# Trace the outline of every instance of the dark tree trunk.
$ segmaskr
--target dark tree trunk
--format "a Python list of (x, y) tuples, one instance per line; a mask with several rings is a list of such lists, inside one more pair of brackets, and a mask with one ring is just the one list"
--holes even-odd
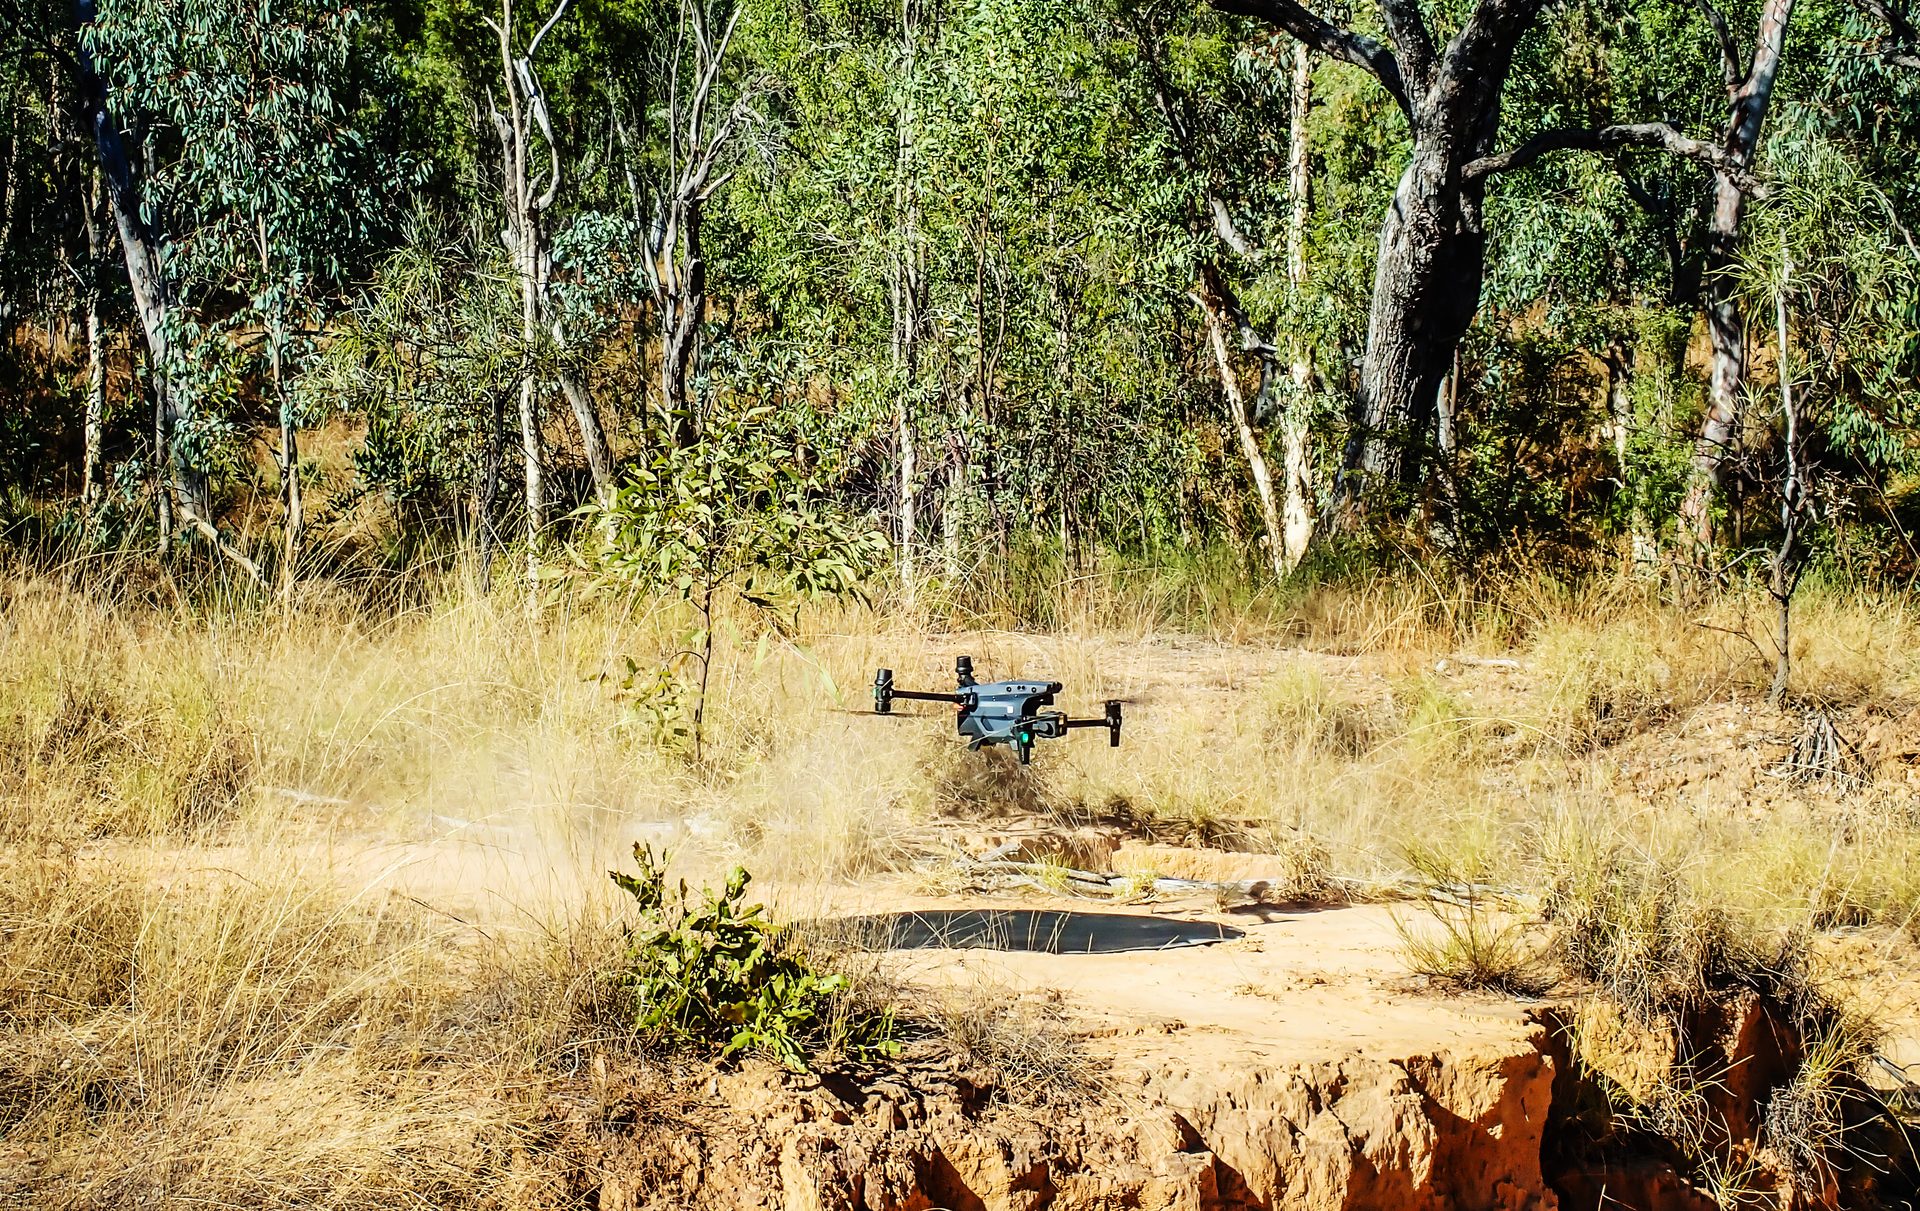
[[(1752, 189), (1747, 161), (1688, 138), (1664, 123), (1542, 131), (1511, 152), (1495, 154), (1502, 95), (1517, 44), (1543, 8), (1544, 0), (1479, 0), (1457, 36), (1437, 48), (1416, 0), (1379, 0), (1380, 16), (1391, 45), (1333, 25), (1293, 0), (1211, 0), (1221, 10), (1254, 17), (1285, 30), (1315, 50), (1371, 72), (1408, 117), (1413, 153), (1382, 224), (1365, 355), (1357, 392), (1354, 430), (1346, 446), (1333, 500), (1335, 528), (1350, 531), (1384, 490), (1406, 491), (1422, 474), (1438, 390), (1478, 306), (1484, 276), (1485, 234), (1481, 205), (1488, 176), (1524, 166), (1549, 151), (1649, 146), (1713, 163), (1738, 189)], [(1770, 9), (1790, 6), (1792, 0), (1768, 0)]]
[(705, 307), (705, 267), (701, 249), (702, 204), (699, 200), (678, 203), (674, 226), (680, 234), (683, 259), (669, 267), (667, 277), (672, 283), (661, 311), (662, 337), (661, 381), (663, 405), (668, 414), (669, 429), (676, 444), (684, 448), (697, 440), (699, 427), (689, 381), (698, 350), (699, 326)]
[(1480, 211), (1481, 188), (1457, 184), (1459, 164), (1439, 155), (1423, 157), (1417, 147), (1415, 161), (1404, 173), (1382, 230), (1358, 401), (1359, 423), (1347, 442), (1336, 503), (1340, 524), (1351, 526), (1365, 497), (1390, 487), (1409, 488), (1420, 480), (1438, 392), (1452, 365), (1454, 352), (1477, 310), (1484, 273), (1485, 240)]
[(1370, 70), (1400, 105), (1412, 128), (1413, 153), (1383, 220), (1353, 432), (1346, 446), (1334, 498), (1336, 528), (1352, 530), (1370, 499), (1416, 482), (1422, 473), (1438, 389), (1451, 366), (1455, 348), (1477, 311), (1484, 273), (1485, 237), (1481, 208), (1486, 171), (1467, 171), (1492, 153), (1498, 130), (1501, 97), (1517, 42), (1538, 15), (1544, 0), (1482, 0), (1454, 40), (1439, 49), (1413, 0), (1381, 0), (1381, 14), (1394, 49), (1365, 36), (1336, 28), (1291, 0), (1215, 0), (1216, 6), (1276, 23), (1318, 51)]

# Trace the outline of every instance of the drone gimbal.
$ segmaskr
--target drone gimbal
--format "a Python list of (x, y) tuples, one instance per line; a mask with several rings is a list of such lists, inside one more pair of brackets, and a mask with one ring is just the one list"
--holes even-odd
[(1029, 764), (1034, 740), (1064, 737), (1071, 729), (1107, 728), (1111, 747), (1119, 747), (1122, 722), (1121, 702), (1107, 700), (1103, 719), (1069, 719), (1063, 711), (1047, 710), (1063, 687), (1059, 682), (1025, 681), (975, 682), (970, 656), (958, 656), (955, 662), (957, 689), (950, 693), (898, 690), (894, 685), (892, 669), (879, 668), (874, 681), (874, 708), (876, 714), (891, 714), (894, 700), (953, 703), (956, 707), (958, 732), (969, 739), (969, 750), (1002, 743), (1014, 747), (1021, 764)]

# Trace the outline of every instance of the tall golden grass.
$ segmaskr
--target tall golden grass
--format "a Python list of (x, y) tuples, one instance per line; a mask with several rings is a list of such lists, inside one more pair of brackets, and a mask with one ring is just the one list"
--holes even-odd
[[(1920, 801), (1894, 768), (1851, 792), (1719, 776), (1741, 747), (1793, 731), (1798, 715), (1769, 712), (1763, 602), (1737, 593), (1685, 610), (1632, 581), (1570, 588), (1541, 575), (1465, 584), (1387, 575), (1269, 594), (1123, 575), (1063, 577), (1035, 602), (908, 610), (893, 602), (820, 608), (787, 637), (732, 620), (715, 670), (707, 764), (661, 750), (616, 693), (629, 659), (646, 668), (670, 654), (686, 621), (670, 604), (542, 599), (454, 574), (383, 599), (315, 589), (292, 609), (212, 594), (137, 593), (85, 570), (13, 569), (0, 580), (0, 1195), (46, 1206), (115, 1207), (150, 1197), (184, 1206), (536, 1205), (562, 1180), (535, 1147), (542, 1096), (583, 1054), (610, 907), (601, 872), (637, 837), (674, 847), (688, 866), (743, 860), (786, 895), (912, 862), (946, 819), (1028, 812), (1205, 843), (1308, 853), (1354, 887), (1403, 875), (1409, 853), (1470, 855), (1483, 876), (1587, 912), (1609, 911), (1577, 876), (1624, 852), (1657, 864), (1683, 905), (1713, 904), (1758, 928), (1912, 923), (1920, 898)], [(958, 753), (942, 722), (860, 718), (873, 668), (894, 667), (902, 684), (939, 684), (962, 651), (988, 671), (1052, 673), (1082, 710), (1111, 695), (1130, 699), (1124, 748), (1081, 739), (1047, 750), (1023, 777)], [(1920, 704), (1920, 614), (1901, 596), (1813, 585), (1798, 608), (1794, 690), (1800, 702), (1893, 715)], [(1640, 787), (1634, 774), (1689, 760), (1701, 776)], [(1056, 625), (1040, 632), (1011, 625), (1038, 613)]]

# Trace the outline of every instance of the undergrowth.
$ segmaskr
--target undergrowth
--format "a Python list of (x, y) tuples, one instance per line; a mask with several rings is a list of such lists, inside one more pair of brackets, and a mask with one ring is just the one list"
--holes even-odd
[(793, 933), (766, 920), (763, 906), (745, 900), (751, 876), (739, 866), (730, 870), (721, 891), (704, 890), (694, 902), (684, 879), (669, 883), (665, 858), (636, 842), (633, 852), (639, 873), (609, 872), (614, 883), (632, 898), (640, 919), (626, 930), (625, 954), (614, 980), (627, 1001), (630, 1023), (648, 1046), (703, 1049), (725, 1060), (756, 1053), (803, 1073), (821, 1052), (867, 1061), (897, 1054), (891, 1009), (868, 1010), (853, 997), (848, 975), (826, 970)]
[[(841, 956), (747, 911), (744, 883), (701, 897), (650, 884), (651, 909), (623, 940), (605, 871), (635, 835), (672, 848), (694, 870), (747, 865), (787, 897), (912, 863), (1023, 818), (1268, 854), (1302, 899), (1390, 891), (1412, 877), (1439, 892), (1402, 910), (1421, 966), (1443, 983), (1525, 993), (1556, 973), (1647, 1030), (1778, 969), (1781, 937), (1913, 928), (1920, 919), (1920, 827), (1900, 725), (1920, 702), (1920, 625), (1910, 599), (1810, 581), (1796, 617), (1796, 688), (1859, 746), (1870, 724), (1889, 740), (1863, 749), (1857, 786), (1796, 782), (1738, 762), (1801, 724), (1763, 706), (1768, 668), (1737, 633), (1767, 616), (1743, 589), (1683, 608), (1641, 585), (1565, 584), (1518, 571), (1473, 582), (1385, 574), (1266, 588), (1127, 564), (998, 605), (981, 600), (823, 607), (786, 636), (723, 619), (708, 761), (690, 766), (623, 723), (617, 692), (626, 657), (665, 657), (689, 623), (672, 601), (535, 602), (504, 577), (487, 593), (461, 568), (369, 585), (310, 584), (291, 609), (163, 574), (15, 566), (0, 579), (0, 1125), (30, 1159), (0, 1196), (48, 1208), (225, 1202), (264, 1206), (469, 1205), (520, 1182), (536, 1206), (561, 1197), (530, 1156), (543, 1093), (644, 1034), (680, 1055), (761, 1054), (814, 1067), (885, 1045), (888, 1000)], [(858, 713), (876, 665), (936, 685), (963, 652), (984, 671), (1058, 676), (1069, 708), (1127, 698), (1125, 747), (1063, 742), (1022, 772), (962, 752), (938, 711), (884, 722)], [(1097, 1076), (1045, 1006), (915, 1003), (936, 1034), (1023, 1099), (1054, 1100)], [(1809, 1056), (1766, 1131), (1783, 1164), (1813, 1174), (1847, 1113), (1858, 1042), (1805, 1027)], [(1042, 616), (1056, 631), (995, 629)]]

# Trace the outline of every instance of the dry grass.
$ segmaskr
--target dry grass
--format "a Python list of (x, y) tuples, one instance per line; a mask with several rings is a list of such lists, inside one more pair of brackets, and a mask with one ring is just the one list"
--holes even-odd
[[(1730, 752), (1789, 725), (1754, 706), (1772, 670), (1736, 631), (1765, 616), (1756, 599), (1682, 612), (1632, 584), (1571, 591), (1544, 579), (1465, 587), (1392, 577), (1265, 598), (1136, 571), (1063, 583), (1046, 600), (1059, 631), (960, 630), (923, 610), (825, 609), (789, 639), (738, 629), (715, 667), (712, 760), (702, 768), (656, 749), (613, 693), (626, 661), (658, 661), (684, 621), (665, 608), (531, 603), (507, 588), (485, 598), (457, 577), (377, 605), (318, 592), (292, 612), (17, 572), (0, 584), (0, 924), (0, 1194), (41, 1205), (436, 1206), (535, 1204), (557, 1179), (532, 1150), (543, 1090), (590, 1047), (595, 965), (605, 960), (603, 872), (637, 838), (673, 847), (689, 868), (743, 860), (777, 889), (803, 889), (910, 864), (947, 821), (1039, 815), (1074, 823), (1116, 822), (1158, 838), (1292, 854), (1306, 890), (1407, 876), (1413, 853), (1481, 882), (1541, 891), (1576, 968), (1648, 1014), (1710, 979), (1735, 936), (1920, 920), (1920, 805), (1896, 771), (1881, 770), (1848, 798), (1781, 780), (1715, 781)], [(894, 667), (902, 685), (941, 685), (962, 651), (985, 671), (1051, 673), (1077, 713), (1110, 696), (1129, 698), (1125, 747), (1069, 740), (1021, 772), (957, 752), (945, 721), (860, 717), (874, 666)], [(1796, 623), (1797, 693), (1835, 708), (1920, 702), (1920, 623), (1910, 602), (1814, 587)], [(957, 1046), (1043, 1100), (1087, 1073), (1043, 1019), (974, 1005), (943, 1013)], [(1674, 754), (1699, 758), (1706, 772), (1690, 781), (1642, 786)], [(1752, 705), (1740, 734), (1700, 731)], [(1818, 1127), (1825, 1104), (1810, 1090), (1796, 1114)]]
[(533, 1194), (553, 1176), (523, 1162), (524, 1143), (538, 1125), (537, 1091), (582, 1034), (577, 1001), (585, 965), (559, 958), (551, 942), (499, 944), (391, 892), (353, 894), (328, 870), (262, 852), (209, 851), (188, 847), (160, 857), (120, 851), (83, 858), (12, 858), (0, 880), (0, 1104), (9, 1147), (26, 1162), (7, 1166), (0, 1192), (45, 1207), (115, 1207), (150, 1203), (246, 1207), (488, 1204), (504, 1188)]
[(943, 991), (920, 1004), (916, 1025), (932, 1030), (964, 1074), (998, 1103), (1062, 1113), (1097, 1099), (1106, 1091), (1108, 1068), (1065, 1019), (1057, 1003), (1024, 996), (987, 982)]

